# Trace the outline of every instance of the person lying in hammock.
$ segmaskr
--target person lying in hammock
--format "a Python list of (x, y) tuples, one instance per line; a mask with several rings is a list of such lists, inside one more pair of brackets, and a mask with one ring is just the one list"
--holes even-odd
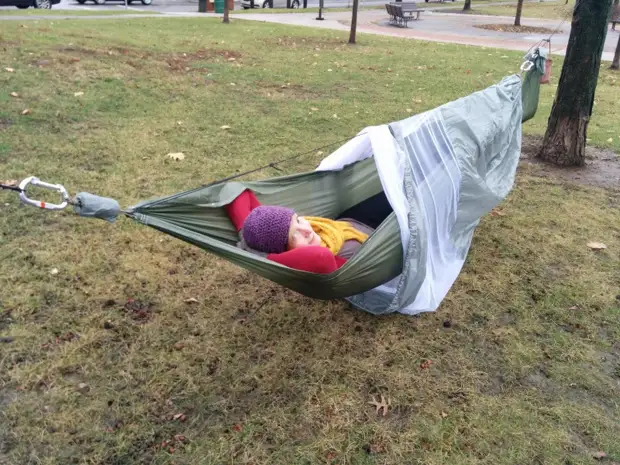
[(240, 247), (261, 255), (268, 259), (292, 268), (315, 273), (328, 274), (340, 268), (361, 246), (385, 218), (393, 211), (383, 192), (345, 211), (337, 220), (315, 217), (302, 217), (290, 208), (279, 206), (262, 206), (252, 191), (246, 190), (231, 203), (224, 208), (240, 235)]

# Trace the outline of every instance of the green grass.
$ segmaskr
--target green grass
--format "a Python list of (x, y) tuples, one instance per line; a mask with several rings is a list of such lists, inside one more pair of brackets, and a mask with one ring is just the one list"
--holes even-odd
[[(522, 13), (522, 18), (549, 19), (555, 19), (559, 20), (566, 19), (570, 26), (570, 20), (575, 3), (574, 0), (570, 0), (567, 6), (564, 1), (537, 3), (539, 2), (528, 2), (524, 3)], [(494, 5), (490, 6), (476, 7), (474, 0), (472, 12), (478, 14), (504, 16), (514, 17), (516, 13), (516, 4), (506, 5)]]
[(23, 10), (19, 9), (12, 10), (4, 9), (0, 10), (0, 16), (82, 16), (102, 16), (113, 15), (136, 14), (161, 14), (156, 11), (132, 10), (125, 10), (123, 6), (117, 10), (104, 10), (100, 11), (94, 10), (66, 10), (54, 9), (50, 10), (32, 9), (31, 8)]
[[(617, 192), (562, 184), (524, 170), (502, 208), (504, 215), (483, 218), (462, 274), (437, 313), (414, 318), (394, 315), (378, 319), (338, 303), (306, 299), (168, 236), (122, 218), (115, 224), (21, 207), (14, 193), (2, 193), (0, 235), (0, 337), (14, 337), (13, 343), (0, 343), (0, 462), (12, 464), (422, 464), (431, 465), (594, 464), (593, 453), (604, 450), (612, 461), (620, 461), (619, 425), (620, 317), (617, 298), (620, 275), (620, 197)], [(354, 134), (365, 126), (390, 122), (480, 90), (518, 69), (523, 54), (361, 35), (357, 47), (346, 46), (347, 33), (234, 20), (230, 26), (208, 19), (154, 18), (139, 20), (44, 22), (28, 28), (4, 22), (0, 38), (0, 174), (10, 180), (32, 175), (63, 184), (73, 193), (85, 191), (116, 198), (124, 208), (141, 200), (177, 192)], [(603, 69), (589, 135), (593, 144), (620, 149), (617, 75)], [(523, 127), (528, 134), (542, 134), (555, 88), (544, 86), (538, 116)], [(312, 169), (324, 155), (316, 153), (282, 167), (285, 173)], [(369, 402), (380, 393), (392, 400), (389, 414), (378, 417)], [(596, 254), (586, 247), (587, 241), (603, 241), (609, 248)], [(166, 154), (184, 151), (186, 159), (174, 163)], [(137, 319), (136, 300), (143, 306), (145, 319)], [(419, 367), (425, 359), (433, 360), (429, 369)], [(281, 174), (269, 169), (259, 176)]]

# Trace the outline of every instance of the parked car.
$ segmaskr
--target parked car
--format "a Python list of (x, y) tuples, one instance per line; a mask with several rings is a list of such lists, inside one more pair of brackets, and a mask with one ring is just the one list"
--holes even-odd
[[(269, 0), (254, 0), (254, 8), (270, 8)], [(273, 8), (287, 8), (287, 0), (273, 0)], [(291, 8), (297, 9), (301, 7), (302, 0), (290, 0), (291, 4)], [(247, 9), (251, 8), (251, 0), (242, 0), (241, 3), (242, 8)]]
[(60, 3), (60, 0), (0, 0), (0, 6), (15, 6), (21, 9), (26, 9), (32, 6), (32, 7), (42, 9), (51, 9), (53, 4), (57, 4)]
[[(108, 2), (113, 1), (119, 1), (123, 3), (124, 3), (125, 0), (93, 0), (94, 3), (98, 5), (102, 5)], [(152, 0), (141, 0), (142, 5), (150, 5), (152, 4)], [(84, 4), (88, 0), (78, 0), (76, 1), (80, 4)], [(138, 1), (136, 0), (127, 0), (127, 3), (131, 5), (132, 1)]]

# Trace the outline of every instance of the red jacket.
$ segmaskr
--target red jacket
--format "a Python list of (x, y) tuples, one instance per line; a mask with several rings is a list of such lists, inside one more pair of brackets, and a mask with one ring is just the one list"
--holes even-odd
[[(347, 260), (336, 256), (327, 248), (322, 246), (307, 246), (276, 254), (269, 254), (267, 258), (288, 267), (303, 271), (321, 274), (329, 274), (341, 267)], [(228, 215), (237, 230), (241, 230), (245, 220), (251, 211), (260, 205), (260, 204), (254, 193), (249, 190), (245, 190), (242, 194), (237, 197), (233, 202), (225, 206)]]

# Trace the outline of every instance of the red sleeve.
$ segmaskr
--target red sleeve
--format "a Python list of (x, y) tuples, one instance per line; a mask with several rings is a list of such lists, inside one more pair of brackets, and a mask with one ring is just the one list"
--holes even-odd
[(241, 194), (231, 203), (225, 206), (226, 211), (237, 231), (240, 231), (243, 226), (245, 220), (251, 211), (260, 205), (260, 203), (252, 191), (246, 190)]
[(291, 250), (278, 254), (271, 254), (267, 256), (268, 259), (294, 269), (320, 274), (328, 274), (334, 272), (346, 262), (346, 259), (334, 256), (330, 250), (322, 246), (309, 246)]

